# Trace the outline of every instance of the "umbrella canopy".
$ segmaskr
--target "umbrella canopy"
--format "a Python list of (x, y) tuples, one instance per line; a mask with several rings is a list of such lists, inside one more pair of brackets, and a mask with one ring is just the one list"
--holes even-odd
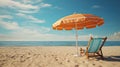
[(94, 28), (97, 26), (100, 26), (104, 24), (104, 22), (103, 18), (101, 18), (97, 16), (90, 14), (71, 14), (73, 15), (69, 15), (62, 18), (55, 22), (52, 27), (53, 27), (54, 30), (70, 30), (75, 29), (76, 31), (76, 42), (77, 54), (78, 56), (78, 37), (77, 30), (81, 30), (85, 28), (87, 29)]
[(66, 16), (55, 22), (52, 27), (53, 27), (54, 30), (64, 30), (62, 29), (68, 30), (72, 30), (74, 28), (78, 30), (84, 29), (85, 28), (89, 29), (90, 28), (95, 28), (97, 26), (101, 26), (103, 23), (104, 25), (104, 23), (103, 19), (97, 16), (90, 14), (71, 14), (73, 15)]

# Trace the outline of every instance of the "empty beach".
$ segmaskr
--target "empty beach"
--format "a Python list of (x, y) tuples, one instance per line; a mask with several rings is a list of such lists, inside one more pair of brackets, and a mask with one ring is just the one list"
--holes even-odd
[[(88, 59), (90, 60), (86, 59), (86, 56), (78, 57), (74, 56), (76, 53), (76, 48), (73, 46), (45, 46), (47, 47), (43, 46), (32, 46), (28, 47), (29, 46), (25, 47), (0, 47), (0, 67), (120, 67), (120, 46), (108, 46), (103, 47), (103, 50), (104, 60), (103, 60), (99, 58), (91, 57)], [(83, 48), (85, 48), (84, 46)]]

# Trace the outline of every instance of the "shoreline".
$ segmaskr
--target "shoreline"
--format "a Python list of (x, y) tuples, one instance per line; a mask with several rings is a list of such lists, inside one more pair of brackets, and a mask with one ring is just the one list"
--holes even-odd
[[(35, 46), (37, 45), (33, 46), (35, 45), (30, 46), (32, 45), (27, 46), (23, 45), (24, 46), (18, 45), (20, 46), (16, 46), (12, 45), (14, 46), (0, 46), (0, 47), (76, 47), (76, 45), (72, 46), (71, 45), (69, 46), (68, 45), (62, 46), (64, 45), (60, 46), (42, 46), (41, 45)], [(105, 47), (120, 47), (120, 46), (115, 46), (117, 45), (113, 46), (102, 46)], [(77, 46), (80, 47), (87, 47), (85, 46)]]
[[(5, 42), (7, 41), (2, 42), (4, 41), (1, 41), (0, 44), (0, 46), (75, 46), (75, 41), (45, 41), (47, 42), (43, 41), (28, 41), (30, 42), (26, 41), (16, 41), (18, 42), (14, 41), (10, 42), (12, 41)], [(103, 45), (106, 46), (120, 46), (120, 41), (105, 41), (107, 42)], [(78, 46), (87, 46), (88, 42), (89, 41), (80, 41), (79, 43), (78, 41)]]

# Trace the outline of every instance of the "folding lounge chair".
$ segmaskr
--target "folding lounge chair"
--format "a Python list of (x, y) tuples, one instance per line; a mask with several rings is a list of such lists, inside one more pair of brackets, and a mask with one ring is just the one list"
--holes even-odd
[[(89, 60), (90, 55), (91, 56), (100, 56), (103, 60), (103, 57), (102, 48), (107, 38), (108, 37), (102, 38), (95, 38), (91, 37), (88, 43), (88, 45), (86, 49), (85, 54)], [(83, 49), (81, 47), (80, 51), (81, 55), (83, 53)]]

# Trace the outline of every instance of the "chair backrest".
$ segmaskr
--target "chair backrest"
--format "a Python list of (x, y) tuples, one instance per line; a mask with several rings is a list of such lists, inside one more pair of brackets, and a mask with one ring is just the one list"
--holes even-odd
[(91, 37), (90, 41), (88, 45), (89, 45), (88, 48), (88, 52), (91, 53), (97, 52), (101, 49), (105, 42), (107, 38), (108, 37), (102, 38), (93, 38)]

